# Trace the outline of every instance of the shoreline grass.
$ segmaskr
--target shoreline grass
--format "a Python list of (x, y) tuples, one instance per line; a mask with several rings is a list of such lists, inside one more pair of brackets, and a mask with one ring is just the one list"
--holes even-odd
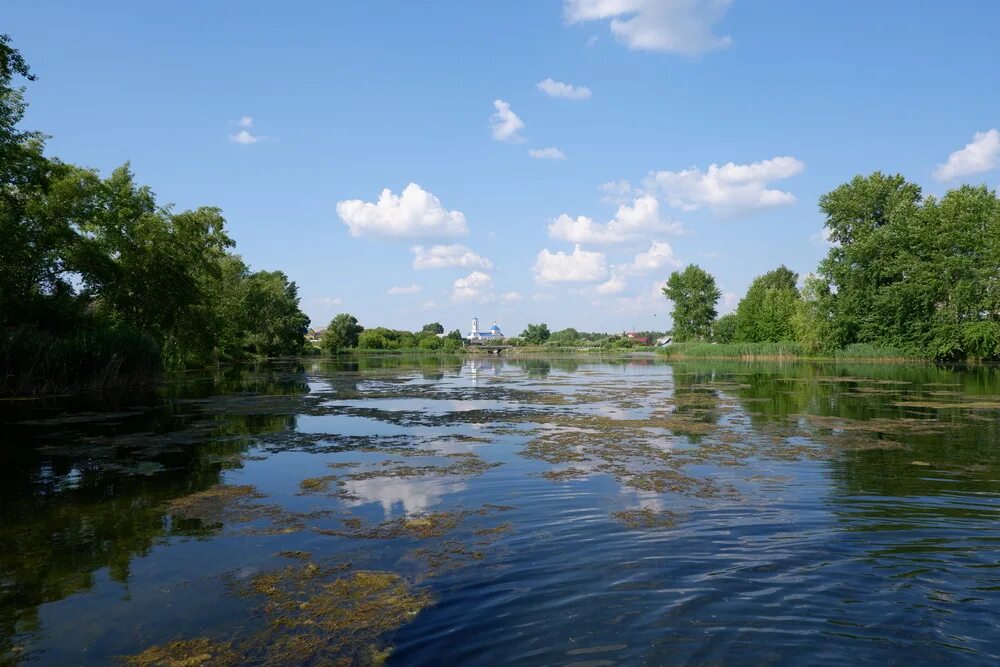
[(838, 350), (810, 352), (795, 342), (761, 343), (736, 343), (720, 344), (700, 342), (673, 343), (668, 347), (656, 349), (658, 354), (669, 359), (683, 360), (692, 359), (735, 359), (746, 361), (867, 361), (883, 363), (930, 363), (927, 358), (896, 349), (863, 344), (854, 344)]

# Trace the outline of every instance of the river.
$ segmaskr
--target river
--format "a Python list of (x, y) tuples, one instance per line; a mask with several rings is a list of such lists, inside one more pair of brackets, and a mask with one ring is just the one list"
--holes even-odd
[(490, 358), (390, 355), (279, 362), (175, 377), (154, 390), (109, 396), (0, 401), (0, 664), (185, 664), (594, 665), (633, 664), (993, 664), (1000, 653), (1000, 373), (990, 368), (954, 370), (917, 365), (670, 363), (654, 357)]

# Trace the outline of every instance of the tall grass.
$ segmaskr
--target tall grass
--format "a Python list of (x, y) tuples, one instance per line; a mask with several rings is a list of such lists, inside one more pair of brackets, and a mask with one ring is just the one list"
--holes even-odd
[(700, 342), (674, 343), (666, 348), (661, 348), (657, 351), (669, 358), (680, 359), (718, 359), (729, 358), (745, 360), (818, 359), (855, 359), (888, 361), (912, 359), (918, 358), (901, 350), (864, 344), (854, 344), (839, 350), (829, 351), (809, 351), (800, 344), (792, 342), (742, 343), (717, 344)]
[(0, 335), (0, 395), (26, 395), (65, 392), (78, 392), (140, 385), (153, 379), (161, 372), (161, 355), (157, 344), (146, 335), (126, 330), (112, 329), (83, 330), (65, 335), (57, 335), (28, 327), (19, 327)]

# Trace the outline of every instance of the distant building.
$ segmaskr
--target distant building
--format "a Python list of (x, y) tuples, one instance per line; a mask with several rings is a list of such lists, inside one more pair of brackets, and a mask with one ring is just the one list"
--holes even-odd
[(630, 340), (637, 344), (644, 345), (652, 345), (652, 340), (648, 337), (641, 336), (635, 332), (629, 332), (625, 334)]
[(484, 332), (479, 331), (479, 325), (478, 318), (473, 318), (471, 332), (466, 336), (466, 340), (473, 343), (479, 343), (497, 341), (502, 341), (505, 337), (495, 321), (489, 330)]

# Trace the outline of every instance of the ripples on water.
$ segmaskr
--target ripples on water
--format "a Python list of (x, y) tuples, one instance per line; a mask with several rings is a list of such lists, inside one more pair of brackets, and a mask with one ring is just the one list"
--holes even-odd
[(175, 658), (197, 665), (236, 662), (374, 662), (388, 656), (389, 664), (653, 664), (992, 663), (1000, 653), (1000, 522), (1000, 384), (993, 369), (956, 372), (928, 367), (808, 365), (668, 364), (651, 358), (478, 360), (442, 357), (383, 357), (266, 365), (174, 381), (152, 395), (3, 402), (0, 508), (0, 663), (102, 664), (131, 655), (152, 664)]

